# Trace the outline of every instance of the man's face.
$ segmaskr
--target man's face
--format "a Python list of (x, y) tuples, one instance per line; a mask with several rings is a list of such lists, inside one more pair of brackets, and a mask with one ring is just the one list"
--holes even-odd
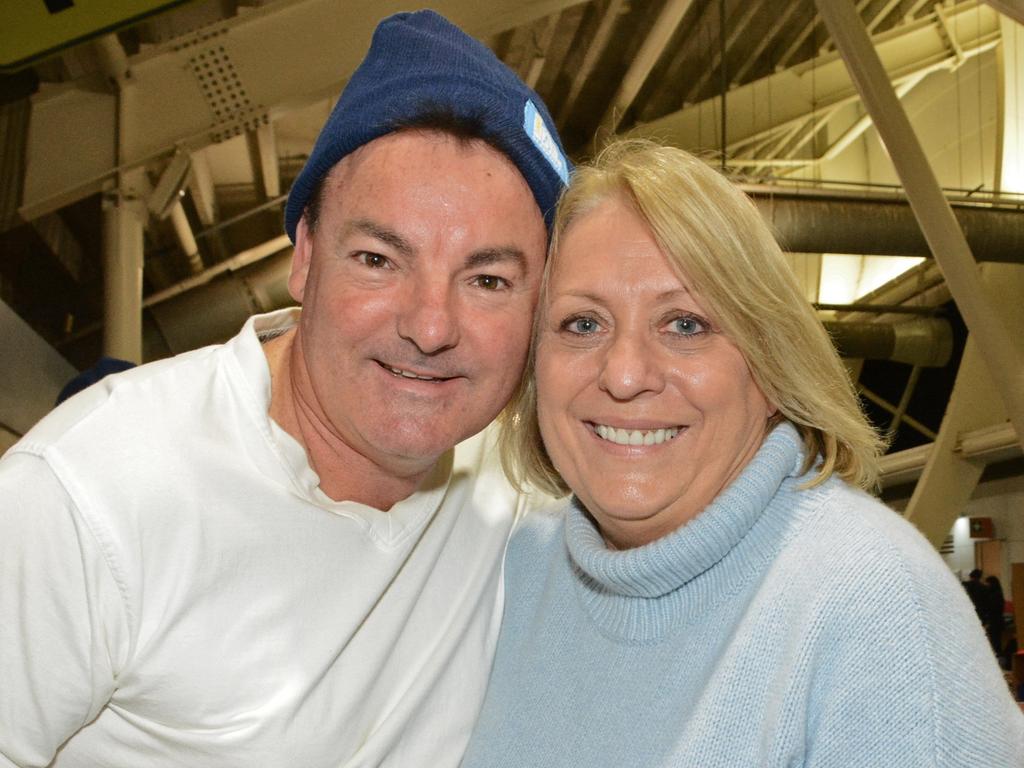
[(524, 365), (545, 250), (547, 230), (526, 181), (506, 157), (482, 142), (461, 143), (440, 133), (404, 132), (387, 135), (359, 148), (332, 170), (325, 187), (317, 231), (312, 235), (300, 221), (289, 290), (304, 305), (296, 342), (307, 385), (298, 392), (302, 407), (322, 422), (316, 427), (385, 469), (400, 474), (422, 471), (456, 443), (485, 427), (508, 401)]

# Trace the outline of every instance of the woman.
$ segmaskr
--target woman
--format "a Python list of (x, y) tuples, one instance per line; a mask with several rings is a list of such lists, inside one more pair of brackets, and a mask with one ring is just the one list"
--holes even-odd
[(960, 585), (927, 543), (902, 519), (857, 488), (874, 484), (880, 442), (861, 414), (847, 375), (756, 210), (734, 187), (698, 160), (678, 150), (632, 141), (615, 145), (576, 174), (559, 207), (531, 359), (531, 376), (505, 425), (506, 459), (515, 477), (548, 491), (575, 494), (563, 515), (528, 519), (507, 551), (505, 613), (489, 690), (464, 766), (499, 766), (1020, 766), (1024, 749), (1024, 722), (1005, 688)]

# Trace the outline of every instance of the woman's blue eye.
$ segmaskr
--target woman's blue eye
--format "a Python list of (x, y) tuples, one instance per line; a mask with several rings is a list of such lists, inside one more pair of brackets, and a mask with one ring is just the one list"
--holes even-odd
[(600, 327), (595, 319), (587, 317), (575, 317), (568, 320), (563, 324), (563, 328), (572, 333), (580, 335), (587, 335), (596, 332)]
[(707, 330), (704, 324), (699, 320), (692, 316), (682, 316), (672, 321), (671, 325), (673, 332), (677, 333), (684, 336), (693, 336), (704, 332)]

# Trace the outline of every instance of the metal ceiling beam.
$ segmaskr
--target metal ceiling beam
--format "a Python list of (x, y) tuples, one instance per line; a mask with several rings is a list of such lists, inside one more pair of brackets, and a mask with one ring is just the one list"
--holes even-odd
[(276, 141), (273, 125), (268, 123), (259, 125), (246, 131), (246, 139), (258, 197), (263, 201), (276, 197), (281, 194), (279, 165)]
[(789, 66), (791, 60), (799, 49), (820, 23), (820, 14), (815, 13), (811, 21), (806, 24), (790, 45), (778, 60), (777, 68), (785, 68)]
[(887, 19), (891, 12), (898, 7), (903, 0), (888, 0), (887, 4), (873, 13), (871, 19), (866, 23), (866, 27), (869, 33), (873, 34), (877, 28)]
[[(823, 44), (819, 46), (818, 55), (824, 54), (835, 49), (835, 44), (832, 38), (826, 38)], [(858, 18), (860, 18), (865, 8), (875, 0), (857, 0), (855, 8), (857, 13)], [(862, 23), (867, 27), (869, 21), (862, 19)]]
[(768, 46), (775, 38), (776, 31), (787, 27), (792, 16), (801, 5), (796, 2), (789, 2), (780, 10), (779, 15), (772, 23), (772, 31), (767, 31), (762, 36), (756, 47), (747, 54), (744, 61), (731, 77), (733, 87), (742, 83), (748, 71), (760, 58)]
[[(975, 464), (985, 465), (1021, 457), (1021, 444), (1011, 424), (1005, 422), (961, 432), (956, 438), (954, 452), (958, 456)], [(880, 461), (880, 485), (884, 488), (916, 481), (920, 478), (934, 448), (933, 444), (929, 443), (883, 456)]]
[[(848, 127), (819, 155), (813, 157), (795, 158), (798, 151), (809, 142), (835, 117), (839, 109), (832, 109), (813, 121), (810, 129), (805, 131), (800, 140), (785, 148), (780, 157), (773, 155), (764, 158), (754, 157), (730, 156), (728, 163), (733, 166), (740, 167), (767, 168), (779, 167), (794, 169), (802, 169), (819, 165), (830, 161), (836, 158), (863, 135), (874, 124), (870, 114), (864, 114)], [(923, 74), (905, 79), (893, 88), (897, 96), (900, 100), (925, 78)]]
[(202, 226), (207, 228), (215, 224), (218, 218), (218, 213), (214, 182), (206, 150), (199, 150), (191, 154), (191, 164), (192, 172), (188, 181), (188, 190)]
[(542, 65), (537, 72), (537, 79), (533, 87), (538, 93), (549, 94), (561, 93), (565, 88), (562, 74), (571, 58), (575, 58), (573, 47), (576, 43), (578, 33), (586, 14), (586, 9), (582, 6), (575, 6), (552, 16), (557, 22), (553, 39), (547, 47)]
[(1014, 20), (1020, 24), (1024, 24), (1024, 0), (983, 0), (989, 5), (1004, 15)]
[(529, 87), (535, 89), (548, 58), (550, 49), (560, 18), (559, 12), (548, 17), (542, 24), (533, 54), (529, 59), (524, 81)]
[[(834, 52), (814, 60), (733, 89), (725, 96), (728, 115), (727, 149), (731, 153), (738, 147), (758, 140), (779, 130), (858, 100), (857, 90), (840, 56)], [(955, 52), (951, 50), (933, 12), (925, 17), (877, 35), (872, 41), (891, 81), (895, 84), (955, 66)], [(695, 150), (719, 149), (717, 124), (720, 96), (636, 126), (631, 132)], [(991, 9), (969, 1), (944, 10), (946, 19), (952, 18), (957, 47), (968, 57), (978, 55), (999, 45), (1001, 38), (999, 15)]]
[[(123, 155), (115, 154), (118, 116), (115, 94), (97, 92), (90, 79), (44, 88), (33, 98), (26, 176), (20, 214), (28, 220), (98, 191), (116, 171), (138, 166), (181, 146), (193, 150), (238, 134), (286, 111), (335, 95), (364, 54), (376, 23), (387, 14), (408, 8), (403, 0), (282, 0), (179, 37), (129, 58), (129, 87), (134, 92), (122, 111)], [(473, 35), (483, 37), (559, 12), (581, 0), (496, 0), (485, 4), (472, 0), (438, 0), (431, 5)], [(73, 143), (66, 140), (71, 130), (77, 138)]]
[(688, 106), (683, 100), (684, 85), (692, 74), (695, 65), (712, 44), (712, 30), (718, 30), (718, 19), (724, 3), (713, 0), (697, 5), (688, 34), (681, 36), (679, 47), (672, 51), (662, 81), (664, 85), (662, 89), (653, 89), (651, 97), (638, 107), (637, 121), (641, 122), (653, 119), (671, 110)]
[(607, 47), (610, 40), (617, 20), (625, 7), (626, 0), (608, 0), (604, 8), (598, 28), (589, 44), (581, 65), (575, 75), (569, 90), (559, 109), (557, 120), (558, 127), (562, 129), (581, 91)]
[(739, 12), (725, 22), (727, 26), (724, 53), (720, 46), (715, 45), (710, 61), (699, 75), (696, 80), (686, 92), (683, 102), (687, 103), (693, 100), (701, 92), (708, 80), (727, 64), (728, 51), (745, 32), (757, 13), (759, 7), (756, 2), (749, 2), (741, 5)]
[(694, 0), (667, 0), (667, 1), (624, 76), (601, 121), (601, 129), (609, 135), (615, 132), (624, 114), (632, 104), (650, 73), (664, 52), (675, 31), (692, 4)]

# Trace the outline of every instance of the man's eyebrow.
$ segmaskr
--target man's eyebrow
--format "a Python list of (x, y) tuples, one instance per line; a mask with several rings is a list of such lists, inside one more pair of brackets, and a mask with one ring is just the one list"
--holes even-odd
[(366, 218), (360, 218), (347, 221), (340, 236), (344, 237), (353, 232), (357, 232), (378, 240), (390, 246), (404, 256), (411, 257), (415, 255), (415, 249), (398, 233), (378, 223)]
[(527, 261), (522, 251), (514, 247), (508, 246), (483, 249), (475, 252), (466, 259), (466, 269), (474, 269), (500, 263), (514, 262), (521, 272), (528, 273)]

